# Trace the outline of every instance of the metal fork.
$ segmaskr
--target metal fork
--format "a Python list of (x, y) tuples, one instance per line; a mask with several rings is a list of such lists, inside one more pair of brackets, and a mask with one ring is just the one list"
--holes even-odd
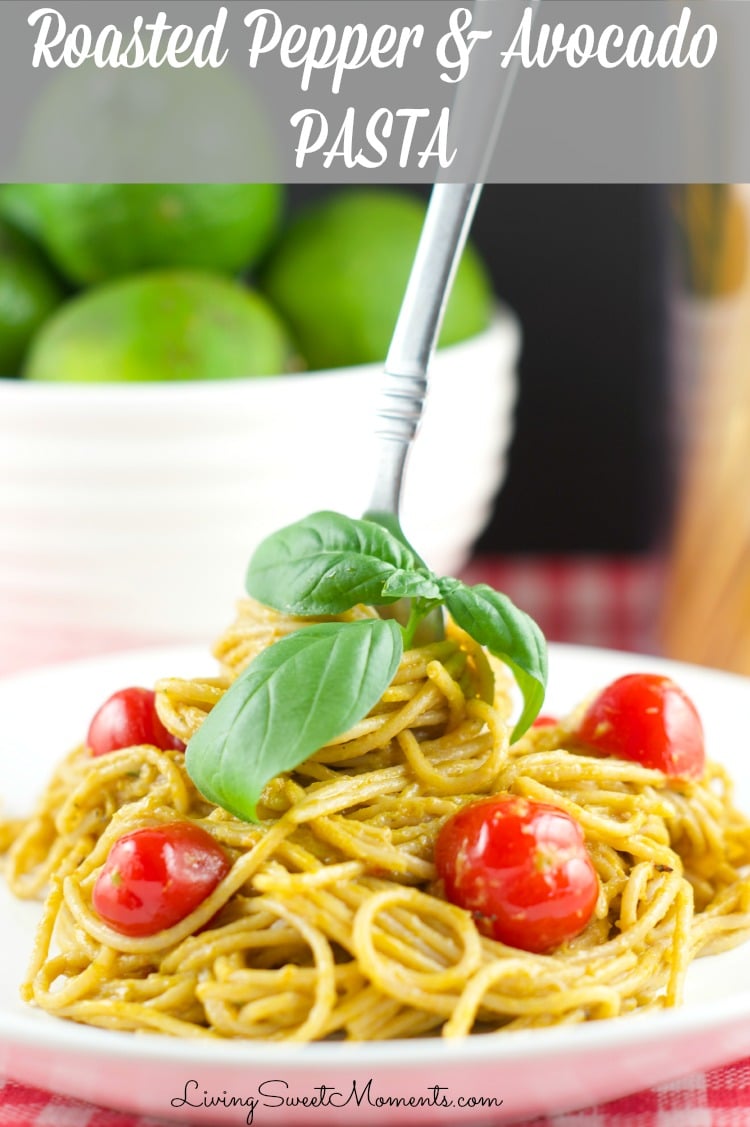
[(437, 184), (432, 192), (415, 258), (386, 361), (380, 400), (376, 415), (375, 432), (379, 442), (374, 487), (365, 517), (382, 524), (404, 541), (399, 517), (405, 467), (408, 454), (422, 415), (427, 386), (427, 372), (435, 347), (451, 287), (482, 188), (482, 184)]
[[(452, 284), (483, 186), (483, 179), (498, 137), (519, 69), (518, 58), (507, 75), (504, 88), (493, 98), (493, 80), (498, 70), (491, 54), (486, 57), (483, 71), (475, 68), (473, 80), (464, 83), (453, 110), (459, 119), (458, 131), (474, 132), (480, 145), (476, 183), (439, 183), (433, 188), (417, 250), (386, 361), (375, 425), (378, 448), (374, 487), (365, 516), (382, 524), (405, 542), (400, 520), (400, 504), (407, 457), (421, 418), (427, 389), (427, 375)], [(475, 0), (473, 7), (475, 28), (496, 29), (510, 13), (511, 4), (498, 5), (496, 0)], [(431, 616), (434, 631), (442, 629), (442, 617)], [(527, 0), (535, 18), (541, 0)], [(484, 106), (487, 111), (477, 119), (478, 108)]]
[[(383, 525), (401, 540), (408, 543), (401, 527), (400, 507), (406, 461), (422, 415), (427, 388), (427, 372), (435, 347), (451, 287), (481, 191), (481, 184), (438, 184), (433, 188), (414, 262), (387, 357), (375, 427), (378, 444), (378, 457), (373, 491), (365, 517)], [(437, 607), (421, 623), (416, 636), (417, 642), (424, 643), (443, 637), (443, 614)], [(390, 617), (405, 618), (408, 612), (402, 601), (382, 610)]]

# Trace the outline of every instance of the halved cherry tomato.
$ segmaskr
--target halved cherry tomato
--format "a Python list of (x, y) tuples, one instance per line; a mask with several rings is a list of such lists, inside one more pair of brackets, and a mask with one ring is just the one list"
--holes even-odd
[(579, 934), (591, 918), (599, 892), (598, 878), (586, 849), (582, 828), (562, 809), (511, 795), (500, 795), (470, 803), (448, 819), (439, 831), (435, 848), (435, 863), (449, 900), (472, 913), (479, 932), (502, 943), (536, 953), (544, 953)]
[(172, 823), (138, 830), (125, 835), (114, 843), (95, 883), (92, 898), (93, 908), (102, 919), (121, 934), (134, 937), (149, 936), (174, 925), (190, 913), (213, 891), (229, 870), (229, 858), (207, 831), (192, 823)]
[(705, 767), (704, 735), (701, 720), (691, 700), (671, 678), (655, 674), (632, 674), (617, 679), (599, 693), (588, 707), (581, 721), (577, 734), (582, 743), (598, 751), (628, 759), (675, 777), (700, 777)]
[(168, 731), (158, 717), (155, 706), (155, 693), (147, 688), (131, 687), (116, 692), (99, 708), (92, 720), (87, 734), (86, 743), (95, 757), (115, 750), (145, 744), (154, 746), (162, 750), (184, 750), (186, 745)]

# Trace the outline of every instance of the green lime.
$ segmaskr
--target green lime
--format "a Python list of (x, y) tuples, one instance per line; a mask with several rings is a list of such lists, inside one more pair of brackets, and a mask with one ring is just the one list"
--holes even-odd
[(28, 345), (36, 331), (63, 299), (64, 291), (60, 283), (25, 237), (0, 221), (0, 376), (19, 376)]
[(248, 268), (265, 253), (279, 227), (284, 190), (277, 184), (25, 184), (6, 189), (0, 206), (6, 214), (41, 242), (54, 263), (66, 277), (77, 284), (88, 285), (142, 270), (167, 267), (209, 270), (232, 274)]
[(217, 379), (277, 374), (288, 370), (292, 348), (285, 328), (263, 298), (238, 282), (212, 274), (195, 271), (156, 271), (111, 282), (83, 293), (72, 299), (43, 327), (30, 348), (25, 375), (35, 380), (82, 382), (121, 382)]
[[(425, 207), (416, 197), (387, 189), (345, 189), (307, 207), (287, 229), (269, 259), (260, 285), (284, 316), (309, 367), (316, 369), (383, 361), (389, 345), (421, 231)], [(491, 316), (492, 294), (489, 278), (476, 253), (468, 246), (458, 270), (439, 339), (443, 347), (474, 335), (487, 327)]]
[(45, 185), (34, 184), (7, 183), (0, 186), (0, 213), (15, 229), (24, 232), (34, 243), (39, 243), (41, 235), (41, 198), (40, 193), (44, 193)]

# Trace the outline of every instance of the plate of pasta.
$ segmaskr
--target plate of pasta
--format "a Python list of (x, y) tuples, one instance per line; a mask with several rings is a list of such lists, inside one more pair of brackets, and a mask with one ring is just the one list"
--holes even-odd
[[(375, 1124), (387, 1113), (415, 1123), (507, 1122), (610, 1098), (750, 1052), (750, 856), (750, 785), (745, 715), (749, 683), (740, 677), (656, 659), (569, 646), (551, 646), (544, 715), (518, 721), (534, 658), (503, 663), (453, 620), (442, 637), (398, 643), (365, 710), (335, 735), (318, 729), (291, 755), (288, 714), (314, 715), (302, 670), (310, 649), (326, 651), (317, 695), (341, 646), (389, 647), (397, 630), (365, 605), (306, 620), (247, 598), (210, 654), (198, 647), (138, 651), (36, 671), (0, 682), (4, 738), (0, 747), (3, 955), (0, 977), (0, 1073), (102, 1104), (188, 1123)], [(237, 774), (235, 760), (262, 690), (266, 726), (247, 771)], [(282, 715), (284, 761), (269, 768), (267, 745)], [(459, 620), (470, 596), (447, 584)], [(260, 681), (249, 673), (271, 652), (275, 663)], [(222, 754), (207, 767), (202, 756), (219, 742)], [(618, 716), (630, 715), (623, 738)]]

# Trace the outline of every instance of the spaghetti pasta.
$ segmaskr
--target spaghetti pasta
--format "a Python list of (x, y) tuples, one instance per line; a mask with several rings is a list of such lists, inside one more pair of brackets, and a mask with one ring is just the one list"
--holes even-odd
[[(593, 753), (575, 744), (575, 718), (532, 730), (510, 747), (511, 680), (467, 635), (451, 627), (446, 639), (407, 651), (380, 703), (352, 729), (264, 788), (257, 825), (249, 824), (204, 800), (186, 773), (182, 752), (140, 745), (95, 758), (82, 746), (62, 761), (30, 819), (0, 823), (7, 881), (17, 897), (47, 897), (22, 996), (57, 1016), (111, 1029), (156, 1031), (177, 1036), (305, 1041), (335, 1036), (368, 1041), (440, 1033), (447, 1037), (599, 1019), (679, 1003), (690, 960), (738, 943), (750, 934), (750, 883), (741, 870), (750, 860), (750, 822), (733, 807), (731, 781), (714, 763), (695, 781), (674, 778), (632, 762)], [(510, 947), (481, 935), (471, 914), (443, 898), (432, 859), (436, 835), (448, 817), (476, 798), (502, 791), (561, 807), (580, 824), (600, 884), (593, 918), (580, 935), (542, 956)], [(205, 900), (176, 924), (147, 937), (119, 934), (91, 906), (94, 881), (114, 842), (134, 829), (177, 821), (197, 824), (225, 849), (232, 867)], [(248, 599), (216, 646), (220, 676), (196, 680), (165, 679), (157, 687), (158, 715), (171, 733), (187, 741), (254, 654), (307, 622), (271, 611)], [(343, 618), (375, 614), (359, 606)]]

